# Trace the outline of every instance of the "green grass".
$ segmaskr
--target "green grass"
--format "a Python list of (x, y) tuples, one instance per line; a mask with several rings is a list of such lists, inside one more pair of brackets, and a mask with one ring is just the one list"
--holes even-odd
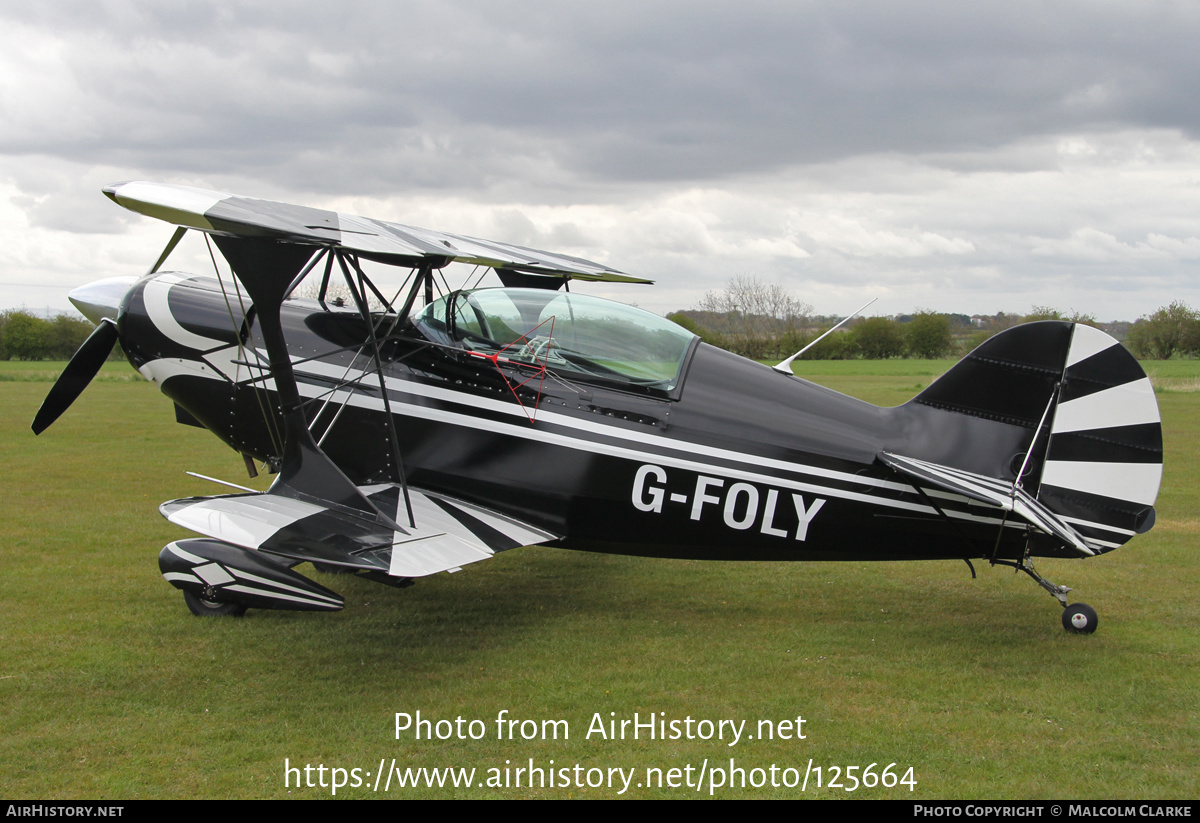
[(906, 402), (928, 386), (954, 364), (956, 360), (869, 360), (833, 361), (795, 361), (792, 369), (800, 377), (882, 406), (893, 406)]
[(1194, 393), (1200, 390), (1200, 361), (1186, 360), (1171, 360), (1167, 361), (1145, 361), (1143, 366), (1151, 380), (1156, 392), (1160, 394), (1167, 392), (1176, 393)]
[[(0, 361), (0, 382), (36, 382), (53, 383), (58, 377), (66, 366), (66, 362), (44, 361)], [(98, 382), (140, 382), (142, 378), (125, 362), (105, 362), (94, 379)]]
[[(1193, 798), (1200, 794), (1196, 753), (1200, 741), (1197, 590), (1200, 525), (1200, 396), (1170, 389), (1159, 394), (1166, 430), (1166, 474), (1156, 528), (1119, 551), (1091, 561), (1042, 561), (1042, 572), (1098, 609), (1101, 628), (1091, 637), (1064, 634), (1055, 602), (1024, 576), (985, 567), (973, 581), (963, 563), (706, 563), (588, 555), (547, 549), (519, 549), (399, 592), (358, 579), (311, 575), (346, 595), (346, 610), (330, 615), (253, 611), (241, 620), (193, 619), (156, 569), (157, 550), (185, 534), (158, 516), (163, 499), (221, 490), (183, 474), (185, 469), (242, 481), (241, 459), (202, 431), (174, 424), (170, 402), (143, 382), (98, 382), (47, 432), (36, 439), (27, 428), (49, 384), (12, 379), (0, 387), (0, 516), (6, 572), (0, 579), (0, 796), (12, 798), (324, 797), (328, 790), (284, 788), (284, 760), (375, 771), (382, 757), (403, 766), (499, 768), (509, 765), (663, 768), (736, 763), (745, 768), (903, 764), (914, 767), (917, 789), (808, 790), (804, 796), (939, 798)], [(665, 711), (666, 719), (783, 720), (803, 715), (806, 740), (745, 740), (731, 748), (718, 741), (583, 739), (596, 712), (604, 719)], [(803, 376), (881, 403), (901, 403), (934, 378), (944, 362), (801, 363)], [(612, 797), (612, 788), (344, 790), (337, 797)], [(394, 739), (394, 713), (419, 711), (428, 718), (484, 720), (488, 736), (477, 741)], [(566, 719), (572, 736), (567, 741), (496, 741), (494, 719), (503, 709), (516, 719)], [(800, 797), (798, 789), (718, 789), (720, 797)], [(697, 798), (694, 789), (633, 788), (634, 797)], [(57, 371), (51, 364), (0, 364), (0, 376)], [(1172, 360), (1162, 376), (1178, 380), (1197, 376)]]

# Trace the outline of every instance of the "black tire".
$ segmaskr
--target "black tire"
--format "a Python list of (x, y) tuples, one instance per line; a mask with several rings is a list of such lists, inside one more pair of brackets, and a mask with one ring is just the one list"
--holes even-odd
[(218, 601), (214, 599), (209, 599), (184, 589), (183, 594), (188, 609), (196, 616), (205, 617), (231, 616), (236, 617), (244, 615), (247, 610), (246, 605)]
[(1063, 610), (1062, 622), (1065, 629), (1070, 633), (1090, 634), (1096, 630), (1098, 619), (1096, 612), (1090, 606), (1081, 603), (1070, 605)]

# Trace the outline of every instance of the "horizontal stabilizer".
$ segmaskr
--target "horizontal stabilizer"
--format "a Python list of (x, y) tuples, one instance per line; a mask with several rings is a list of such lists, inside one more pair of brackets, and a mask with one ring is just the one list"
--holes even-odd
[(489, 558), (499, 551), (555, 540), (553, 534), (489, 510), (441, 495), (408, 487), (416, 528), (410, 524), (399, 486), (387, 484), (359, 488), (362, 493), (383, 512), (396, 514), (395, 521), (403, 526), (400, 532), (343, 507), (323, 506), (315, 502), (265, 493), (188, 498), (166, 502), (159, 509), (170, 522), (231, 544), (300, 561), (309, 561), (402, 577), (425, 576)]
[(1010, 512), (1023, 519), (1037, 530), (1053, 536), (1087, 557), (1097, 553), (1085, 544), (1082, 537), (1067, 523), (1040, 503), (1021, 488), (1005, 482), (967, 471), (882, 451), (878, 457), (882, 462), (898, 472), (918, 481)]

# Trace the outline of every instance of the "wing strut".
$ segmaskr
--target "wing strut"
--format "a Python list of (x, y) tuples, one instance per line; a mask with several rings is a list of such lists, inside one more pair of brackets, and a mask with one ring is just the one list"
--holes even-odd
[(320, 299), (324, 300), (325, 288), (329, 275), (330, 258), (328, 257), (330, 250), (327, 246), (315, 254), (293, 279), (284, 293), (285, 297), (291, 294), (316, 266), (319, 263), (324, 259), (326, 260), (326, 269), (322, 286), (320, 293)]
[(407, 317), (414, 307), (418, 295), (424, 290), (424, 304), (433, 303), (433, 270), (442, 268), (451, 262), (451, 258), (432, 258), (426, 257), (421, 260), (408, 295), (398, 317)]
[(381, 396), (383, 401), (392, 458), (399, 478), (410, 526), (415, 529), (416, 525), (393, 416), (391, 409), (382, 362), (379, 343), (371, 313), (366, 301), (366, 287), (369, 285), (379, 299), (390, 309), (390, 305), (366, 277), (356, 261), (351, 257), (350, 262), (357, 276), (357, 285), (347, 265), (347, 253), (336, 251), (338, 262), (346, 282), (367, 327), (372, 358), (378, 378)]
[(313, 439), (304, 416), (302, 403), (283, 333), (280, 311), (282, 302), (295, 276), (313, 257), (313, 247), (265, 239), (215, 235), (213, 239), (246, 289), (257, 310), (263, 340), (280, 399), (284, 430), (284, 448), (281, 472), (272, 487), (273, 493), (305, 501), (315, 501), (362, 516), (398, 531), (404, 531), (394, 520), (371, 502), (321, 450)]
[(158, 271), (186, 233), (188, 229), (183, 226), (178, 226), (158, 259), (148, 273), (152, 274)]

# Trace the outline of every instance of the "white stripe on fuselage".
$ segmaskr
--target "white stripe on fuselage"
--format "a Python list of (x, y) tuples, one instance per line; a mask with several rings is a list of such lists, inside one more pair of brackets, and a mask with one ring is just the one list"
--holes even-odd
[[(741, 462), (752, 462), (758, 466), (905, 493), (914, 492), (911, 485), (840, 471), (764, 457), (668, 438), (660, 432), (652, 433), (640, 432), (540, 409), (536, 413), (536, 420), (568, 428), (686, 453)], [(526, 412), (508, 401), (502, 401), (417, 382), (390, 377), (385, 381), (389, 391), (464, 405), (527, 420)], [(297, 367), (297, 377), (309, 374), (327, 379), (345, 380), (346, 371), (343, 367), (311, 361)], [(367, 377), (377, 381), (373, 373), (355, 371), (355, 380)]]
[[(398, 400), (389, 401), (394, 414), (433, 421), (644, 463), (651, 463), (749, 481), (873, 505), (931, 515), (938, 512), (928, 505), (847, 490), (651, 452), (571, 437), (531, 426), (524, 412), (510, 403), (407, 380), (387, 378), (389, 392), (412, 395), (500, 413), (522, 420), (516, 425)], [(667, 438), (661, 434), (643, 433), (539, 409), (538, 421), (682, 453), (709, 457), (908, 494), (917, 494), (911, 485)], [(145, 364), (140, 371), (160, 385), (176, 373), (222, 380), (217, 373), (197, 373), (195, 365), (188, 366), (186, 361), (164, 359)], [(343, 383), (349, 379), (344, 366), (308, 361), (297, 365), (297, 378), (312, 377)], [(953, 510), (945, 510), (947, 515), (962, 520), (1023, 528), (1024, 524)], [(353, 392), (346, 401), (355, 407), (384, 412), (383, 400)], [(298, 380), (300, 395), (311, 398), (325, 397), (331, 390)], [(929, 489), (928, 495), (982, 507), (986, 505), (959, 495)], [(1095, 528), (1110, 529), (1104, 523), (1081, 523)], [(336, 391), (338, 403), (346, 392), (344, 388)], [(356, 370), (350, 373), (363, 378), (369, 373)]]
[[(439, 422), (642, 463), (649, 463), (755, 482), (766, 485), (925, 514), (938, 514), (934, 508), (923, 504), (887, 498), (686, 459), (573, 437), (532, 427), (523, 413), (498, 401), (393, 378), (388, 380), (388, 389), (496, 410), (521, 419), (523, 423), (513, 424), (396, 400), (389, 402), (394, 414)], [(744, 463), (751, 461), (799, 474), (818, 475), (916, 494), (912, 486), (828, 470), (652, 436), (556, 414), (539, 412), (540, 420), (617, 438), (644, 442), (692, 454), (703, 454)], [(356, 394), (349, 399), (350, 405), (383, 412), (382, 399)], [(959, 519), (996, 524), (1003, 523), (1000, 519), (951, 510), (946, 513)], [(302, 396), (318, 397), (324, 394), (322, 387), (300, 382), (298, 386)], [(408, 392), (411, 386), (420, 386), (421, 392)], [(1006, 523), (1013, 528), (1024, 524)]]

